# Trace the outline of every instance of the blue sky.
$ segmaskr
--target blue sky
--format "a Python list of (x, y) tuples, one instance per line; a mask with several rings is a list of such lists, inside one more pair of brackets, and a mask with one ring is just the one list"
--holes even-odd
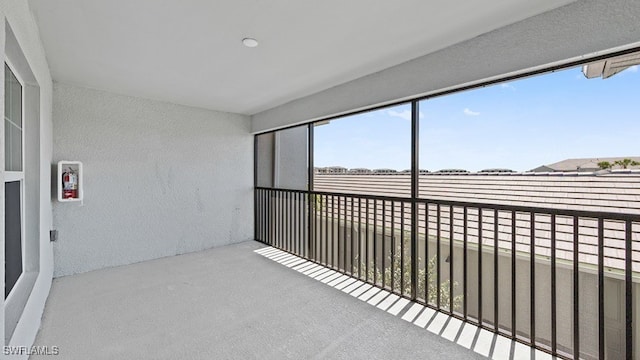
[[(420, 103), (420, 167), (432, 171), (448, 168), (456, 168), (477, 171), (488, 168), (505, 168), (522, 171), (570, 158), (597, 157), (640, 156), (640, 72), (636, 66), (605, 80), (600, 78), (586, 79), (579, 68), (575, 68), (426, 100)], [(407, 104), (334, 120), (329, 124), (315, 127), (315, 167), (334, 166), (375, 168), (408, 169), (410, 165), (410, 106)]]

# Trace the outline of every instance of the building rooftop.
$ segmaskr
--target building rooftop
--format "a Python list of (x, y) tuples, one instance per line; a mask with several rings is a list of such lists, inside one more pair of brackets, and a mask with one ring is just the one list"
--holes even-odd
[[(598, 163), (603, 162), (608, 162), (612, 164), (617, 161), (620, 161), (624, 159), (629, 159), (635, 161), (640, 162), (640, 157), (634, 156), (630, 156), (626, 157), (612, 157), (590, 158), (579, 158), (567, 159), (551, 164), (538, 167), (531, 170), (533, 172), (572, 172), (595, 171), (600, 170)], [(640, 169), (640, 166), (630, 166), (629, 169)]]

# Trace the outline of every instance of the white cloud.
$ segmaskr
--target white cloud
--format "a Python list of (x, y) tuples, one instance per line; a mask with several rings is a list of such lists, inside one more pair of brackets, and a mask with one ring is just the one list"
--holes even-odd
[(515, 90), (515, 87), (509, 83), (502, 83), (501, 86), (501, 88)]
[[(398, 117), (407, 120), (411, 120), (411, 111), (409, 110), (405, 110), (400, 112), (392, 110), (390, 110), (386, 112), (388, 115), (394, 117)], [(418, 117), (422, 118), (424, 117), (424, 113), (420, 112)]]
[(636, 65), (629, 67), (627, 70), (627, 71), (635, 73), (638, 72), (639, 68), (639, 66), (637, 65)]
[(480, 115), (480, 112), (475, 112), (469, 109), (470, 108), (465, 108), (463, 111), (465, 115), (470, 116), (476, 116)]

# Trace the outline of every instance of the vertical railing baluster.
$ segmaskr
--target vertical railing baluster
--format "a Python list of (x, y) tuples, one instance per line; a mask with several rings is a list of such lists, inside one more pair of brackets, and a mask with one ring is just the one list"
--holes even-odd
[(283, 249), (289, 252), (288, 237), (289, 220), (288, 215), (288, 199), (289, 193), (286, 191), (282, 191), (282, 208), (283, 226), (282, 230), (283, 238)]
[(285, 247), (285, 226), (284, 205), (285, 205), (284, 198), (285, 194), (281, 189), (279, 192), (279, 215), (280, 219), (279, 228), (279, 247), (282, 249), (286, 248)]
[(289, 212), (288, 217), (289, 215), (289, 245), (291, 253), (295, 253), (295, 245), (294, 241), (295, 235), (295, 209), (294, 207), (295, 203), (294, 199), (295, 193), (291, 192), (288, 199), (289, 203), (288, 206)]
[(285, 210), (286, 228), (285, 226), (286, 234), (286, 250), (290, 252), (291, 252), (291, 223), (292, 223), (290, 207), (291, 201), (291, 193), (287, 191), (285, 191)]
[(284, 191), (284, 208), (285, 226), (284, 231), (285, 229), (285, 249), (290, 252), (291, 250), (290, 234), (291, 222), (291, 217), (289, 205), (290, 205), (290, 199), (291, 193), (287, 191)]
[(312, 195), (309, 191), (303, 192), (303, 209), (304, 213), (303, 220), (305, 236), (305, 241), (304, 246), (306, 257), (311, 260), (315, 260), (313, 250), (313, 245), (314, 223), (315, 218), (314, 214), (314, 210), (311, 203)]
[(557, 294), (556, 287), (556, 214), (551, 214), (550, 234), (551, 248), (551, 341), (552, 355), (557, 355), (557, 303), (556, 298)]
[[(440, 311), (441, 290), (440, 292), (441, 272), (441, 268), (440, 264), (441, 260), (441, 220), (441, 207), (439, 202), (436, 207), (437, 214), (436, 215), (436, 277), (436, 308)], [(428, 269), (428, 262), (426, 264)], [(428, 261), (427, 258), (425, 261)]]
[(386, 233), (386, 202), (384, 199), (382, 202), (382, 252), (381, 256), (382, 276), (382, 288), (386, 287), (385, 286), (386, 266), (385, 268), (386, 250), (386, 245), (385, 241)]
[(601, 216), (598, 220), (598, 300), (598, 325), (599, 359), (605, 359), (605, 333), (604, 294), (604, 221)]
[(336, 216), (335, 197), (333, 194), (331, 197), (331, 268), (337, 268), (336, 259), (336, 245), (338, 241), (336, 230)]
[(625, 331), (626, 335), (625, 348), (625, 354), (627, 359), (631, 359), (634, 358), (633, 345), (634, 340), (633, 331), (633, 299), (632, 258), (632, 228), (633, 224), (631, 220), (627, 220), (625, 223)]
[(401, 224), (400, 247), (400, 253), (401, 251), (400, 258), (400, 296), (404, 295), (404, 284), (405, 286), (404, 279), (404, 254), (405, 256), (404, 249), (404, 234), (405, 212), (405, 207), (406, 203), (404, 201), (401, 208)]
[(304, 250), (303, 252), (304, 236), (303, 218), (302, 214), (303, 204), (302, 197), (303, 199), (303, 193), (297, 193), (297, 221), (298, 225), (297, 232), (298, 242), (297, 249), (299, 256), (305, 257)]
[(280, 242), (281, 234), (281, 223), (282, 219), (280, 211), (281, 211), (281, 192), (276, 190), (274, 194), (275, 196), (274, 200), (275, 204), (274, 214), (275, 218), (274, 226), (276, 229), (276, 234), (274, 240), (277, 248), (281, 248), (281, 240)]
[(290, 252), (296, 254), (295, 247), (295, 227), (296, 223), (295, 210), (295, 198), (296, 192), (289, 192), (288, 203), (289, 230), (289, 242)]
[(319, 219), (322, 210), (318, 204), (318, 199), (322, 200), (317, 193), (314, 193), (312, 198), (310, 198), (311, 205), (313, 209), (313, 219), (312, 240), (313, 246), (314, 260), (319, 263), (321, 262), (321, 257), (322, 255), (319, 249), (319, 244), (322, 238), (320, 234), (321, 232), (321, 220)]
[(313, 257), (311, 247), (311, 236), (313, 228), (312, 227), (312, 211), (309, 205), (310, 202), (309, 193), (304, 191), (303, 196), (303, 228), (305, 240), (303, 247), (305, 254), (306, 258), (313, 260)]
[(270, 190), (269, 192), (270, 212), (269, 210), (270, 218), (269, 222), (271, 229), (271, 234), (270, 245), (276, 247), (277, 247), (276, 236), (277, 238), (277, 218), (276, 214), (277, 210), (277, 205), (276, 190)]
[(348, 220), (347, 222), (348, 217), (347, 210), (347, 197), (345, 196), (343, 197), (344, 201), (344, 210), (343, 215), (344, 213), (343, 230), (343, 269), (344, 273), (347, 273), (347, 231), (348, 225), (347, 227)]
[(454, 301), (453, 303), (454, 295), (454, 286), (453, 288), (454, 280), (454, 226), (454, 206), (449, 207), (450, 212), (449, 217), (449, 277), (449, 310), (452, 315), (453, 313), (454, 307)]
[(263, 206), (261, 199), (262, 193), (261, 189), (255, 189), (256, 194), (255, 195), (255, 203), (256, 209), (255, 214), (255, 218), (254, 220), (256, 228), (256, 232), (255, 239), (264, 242), (262, 235), (262, 221), (261, 223)]
[(265, 210), (263, 215), (264, 219), (265, 227), (264, 229), (265, 235), (264, 237), (267, 244), (271, 245), (271, 213), (272, 209), (271, 204), (270, 190), (265, 190), (264, 194), (265, 202)]
[(483, 213), (482, 208), (479, 207), (478, 210), (478, 324), (482, 327), (483, 322), (482, 307), (483, 300), (482, 277), (482, 262), (483, 252), (482, 248), (483, 238)]
[(358, 198), (358, 265), (358, 278), (360, 279), (362, 278), (361, 274), (362, 260), (362, 235), (361, 237), (362, 231), (362, 218), (361, 214), (362, 210), (361, 205), (361, 198)]
[(309, 190), (304, 193), (305, 206), (306, 210), (305, 223), (307, 232), (306, 245), (305, 250), (307, 251), (306, 255), (310, 260), (315, 260), (315, 256), (313, 248), (314, 238), (315, 236), (314, 231), (314, 227), (315, 217), (312, 198), (313, 196)]
[(260, 234), (261, 228), (260, 219), (261, 215), (260, 190), (255, 187), (254, 188), (254, 240), (257, 240), (262, 241), (261, 236), (261, 232)]
[(377, 199), (374, 199), (373, 204), (374, 209), (373, 230), (373, 284), (377, 284), (378, 269), (377, 258), (378, 254), (377, 249), (378, 245), (377, 232), (377, 222), (378, 204)]
[(535, 254), (535, 212), (530, 212), (530, 278), (530, 329), (531, 345), (535, 346), (536, 342), (536, 338), (535, 333), (536, 333), (535, 302)]
[(300, 193), (296, 193), (296, 240), (297, 238), (296, 245), (296, 253), (300, 256), (304, 257), (304, 254), (302, 252), (302, 218), (300, 214), (300, 209), (302, 206), (300, 199)]
[(286, 195), (284, 196), (285, 206), (285, 225), (286, 223), (285, 229), (286, 233), (285, 238), (286, 241), (285, 246), (287, 251), (291, 251), (291, 239), (290, 234), (291, 224), (290, 201), (290, 196), (291, 194), (287, 191), (283, 193)]
[(577, 216), (573, 216), (573, 221), (573, 322), (574, 320), (573, 326), (574, 358), (577, 359), (580, 357), (580, 341), (579, 310), (579, 220)]
[(365, 277), (365, 281), (369, 282), (369, 199), (365, 199), (366, 204), (365, 213), (366, 222), (365, 225), (365, 234), (366, 232), (365, 239), (365, 252), (366, 250), (365, 257), (365, 262), (366, 260), (365, 269), (366, 272)]
[[(429, 268), (429, 242), (430, 238), (429, 225), (430, 227), (429, 218), (429, 203), (423, 203), (425, 210), (424, 214), (425, 214), (424, 218), (425, 226), (425, 248), (424, 252), (425, 266), (425, 287), (424, 291), (425, 299), (425, 303), (429, 305), (429, 275), (430, 277)], [(419, 212), (415, 218), (419, 219)]]
[(511, 212), (511, 322), (512, 338), (517, 339), (516, 321), (516, 267), (517, 267), (516, 263), (517, 255), (516, 250), (517, 250), (516, 246), (517, 236), (516, 219), (517, 213), (513, 209)]
[(324, 258), (324, 230), (324, 211), (326, 211), (326, 205), (324, 202), (324, 195), (320, 194), (317, 194), (318, 198), (320, 203), (317, 207), (316, 222), (317, 227), (316, 240), (317, 261), (322, 265)]
[(391, 270), (390, 283), (391, 281), (391, 292), (394, 293), (395, 279), (395, 245), (396, 247), (395, 240), (395, 212), (396, 202), (392, 200), (391, 215), (391, 244), (390, 248)]
[(467, 305), (468, 290), (467, 273), (468, 270), (467, 265), (468, 259), (467, 255), (468, 249), (468, 209), (466, 205), (463, 208), (463, 299), (463, 316), (465, 321), (467, 321), (468, 312)]
[(278, 237), (279, 231), (278, 232), (279, 222), (278, 210), (279, 208), (279, 200), (278, 191), (274, 189), (273, 194), (273, 241), (274, 247), (279, 247)]
[(329, 259), (329, 235), (330, 231), (329, 224), (329, 195), (325, 195), (325, 204), (326, 202), (325, 211), (325, 239), (324, 243), (325, 247), (325, 265), (330, 268)]
[(300, 193), (296, 192), (295, 195), (295, 204), (294, 202), (295, 210), (295, 220), (296, 218), (295, 225), (296, 223), (295, 231), (296, 247), (295, 245), (296, 251), (297, 256), (305, 256), (302, 254), (301, 247), (302, 237), (301, 230), (302, 226), (301, 225), (301, 221), (300, 210), (301, 206), (300, 199)]
[(280, 191), (277, 190), (273, 192), (275, 196), (274, 201), (275, 205), (274, 210), (274, 221), (275, 235), (274, 239), (275, 247), (281, 248), (280, 240), (281, 224), (280, 208), (281, 202)]
[(494, 329), (497, 333), (499, 330), (499, 294), (498, 289), (499, 275), (498, 252), (499, 247), (498, 245), (499, 241), (498, 236), (499, 226), (499, 213), (497, 209), (494, 209), (494, 285)]
[(275, 190), (270, 190), (270, 199), (271, 207), (270, 211), (271, 219), (270, 223), (271, 227), (271, 236), (272, 246), (277, 247), (277, 240), (276, 242), (277, 234), (277, 196)]
[(354, 198), (352, 195), (350, 198), (350, 205), (351, 211), (350, 215), (351, 225), (350, 230), (351, 228), (350, 245), (351, 250), (350, 263), (350, 273), (352, 276), (355, 270), (354, 267), (354, 257), (355, 253), (354, 248), (354, 240), (355, 236), (354, 232), (355, 230), (354, 215)]

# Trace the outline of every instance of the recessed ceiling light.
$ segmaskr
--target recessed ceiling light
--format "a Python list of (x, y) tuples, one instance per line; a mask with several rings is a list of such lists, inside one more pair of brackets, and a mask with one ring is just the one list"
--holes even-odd
[(256, 39), (252, 38), (244, 38), (242, 41), (243, 45), (244, 45), (251, 48), (256, 47), (258, 46), (258, 42)]

